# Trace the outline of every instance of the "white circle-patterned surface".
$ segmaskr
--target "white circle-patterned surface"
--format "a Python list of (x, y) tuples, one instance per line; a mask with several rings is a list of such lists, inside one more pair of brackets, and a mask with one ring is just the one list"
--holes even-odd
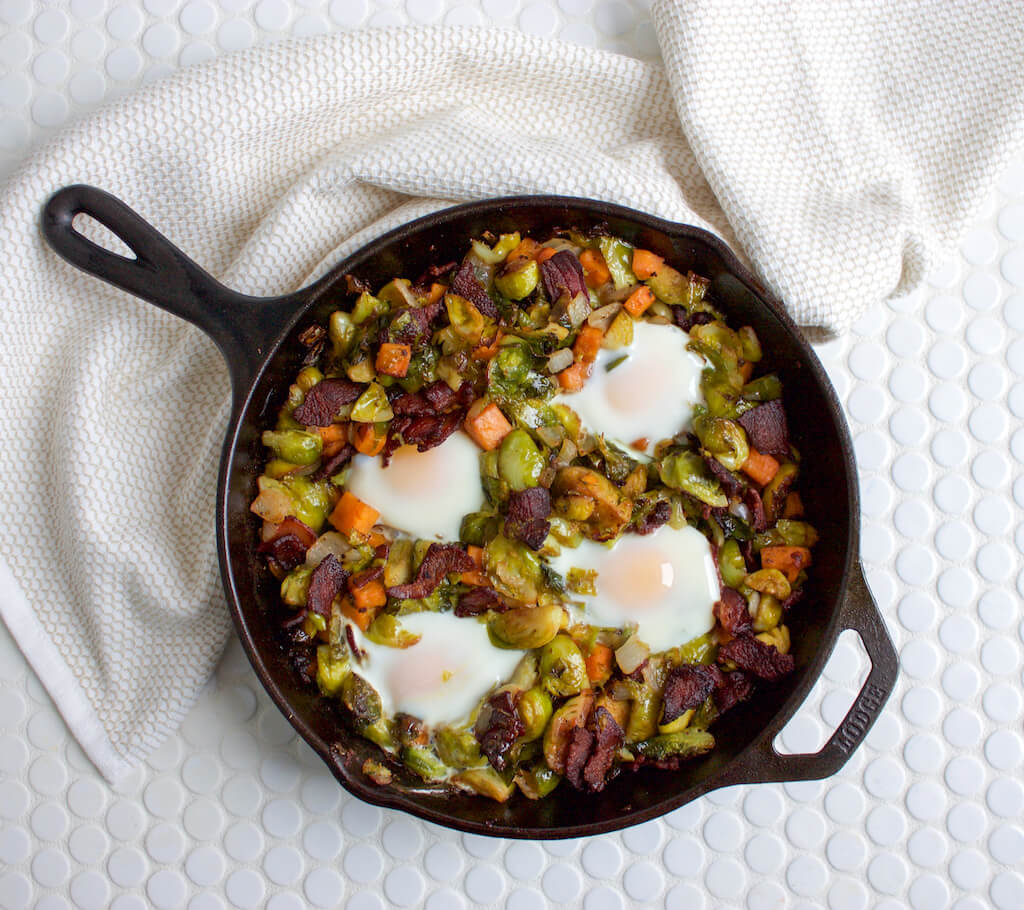
[[(341, 790), (266, 697), (235, 644), (180, 730), (116, 793), (98, 778), (2, 626), (0, 636), (0, 907), (267, 908), (422, 906), (430, 908), (664, 907), (893, 907), (1024, 908), (1024, 820), (1021, 596), (1024, 592), (1024, 381), (1024, 160), (1007, 169), (956, 255), (935, 269), (924, 292), (866, 314), (849, 336), (818, 347), (849, 416), (861, 478), (865, 525), (861, 553), (873, 591), (900, 652), (904, 677), (866, 744), (836, 778), (821, 783), (733, 787), (618, 835), (540, 845), (465, 836), (358, 802)], [(392, 24), (497, 25), (648, 58), (659, 55), (645, 0), (147, 0), (137, 3), (102, 0), (0, 0), (0, 175), (11, 172), (33, 146), (96, 106), (181, 67), (276, 38)], [(783, 752), (818, 748), (844, 715), (868, 668), (857, 636), (846, 633), (804, 707), (782, 733), (778, 745)]]

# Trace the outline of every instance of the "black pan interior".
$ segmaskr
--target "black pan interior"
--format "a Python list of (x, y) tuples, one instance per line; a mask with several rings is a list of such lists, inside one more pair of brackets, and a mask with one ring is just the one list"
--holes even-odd
[[(694, 228), (682, 228), (602, 203), (547, 198), (475, 204), (427, 218), (382, 238), (343, 263), (311, 292), (307, 308), (294, 322), (253, 387), (236, 427), (229, 434), (224, 509), (228, 561), (225, 583), (237, 600), (236, 624), (262, 678), (275, 700), (347, 787), (367, 800), (397, 806), (434, 822), (466, 830), (516, 837), (562, 837), (607, 831), (659, 815), (729, 780), (729, 765), (770, 728), (774, 731), (792, 713), (815, 681), (836, 637), (839, 608), (851, 557), (856, 549), (856, 495), (849, 438), (833, 392), (818, 362), (788, 317), (712, 237)], [(603, 222), (613, 233), (711, 279), (713, 298), (734, 326), (753, 325), (762, 341), (768, 369), (778, 371), (784, 383), (792, 439), (802, 456), (801, 491), (808, 515), (821, 534), (808, 594), (789, 617), (797, 671), (775, 687), (763, 687), (753, 700), (737, 707), (712, 729), (719, 743), (714, 753), (674, 773), (649, 770), (622, 774), (599, 795), (582, 795), (565, 784), (540, 803), (515, 797), (503, 807), (482, 798), (433, 791), (400, 776), (392, 789), (377, 788), (361, 775), (362, 760), (377, 753), (377, 748), (351, 733), (340, 710), (300, 683), (283, 649), (276, 584), (255, 554), (259, 524), (248, 512), (260, 466), (259, 432), (272, 423), (286, 389), (299, 367), (302, 350), (295, 337), (312, 322), (321, 321), (347, 301), (343, 277), (348, 271), (376, 286), (396, 276), (417, 277), (427, 266), (459, 257), (472, 237), (515, 230), (540, 238), (558, 226), (588, 229)]]

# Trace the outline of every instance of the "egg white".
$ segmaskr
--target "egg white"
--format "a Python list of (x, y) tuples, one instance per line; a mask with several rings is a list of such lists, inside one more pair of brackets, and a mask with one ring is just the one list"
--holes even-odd
[(523, 655), (522, 651), (495, 648), (490, 642), (486, 624), (474, 618), (459, 618), (450, 613), (437, 613), (424, 611), (399, 618), (404, 629), (421, 636), (420, 641), (405, 650), (372, 643), (353, 627), (358, 646), (363, 653), (362, 660), (352, 668), (380, 694), (383, 711), (389, 716), (402, 711), (430, 725), (465, 723), (480, 701), (490, 690), (510, 677)]
[[(574, 409), (589, 432), (604, 435), (607, 440), (632, 453), (650, 454), (656, 443), (691, 427), (694, 406), (703, 401), (700, 385), (701, 374), (707, 363), (703, 357), (687, 350), (689, 335), (675, 326), (636, 321), (631, 345), (617, 350), (600, 349), (589, 377), (579, 392), (559, 394), (554, 400)], [(641, 447), (633, 444), (640, 440), (647, 440)], [(625, 357), (611, 369), (607, 368)]]
[(421, 453), (413, 446), (403, 446), (395, 452), (388, 467), (384, 467), (379, 456), (355, 455), (345, 487), (380, 513), (380, 521), (387, 526), (421, 539), (451, 541), (458, 541), (463, 517), (482, 508), (484, 496), (480, 478), (479, 449), (462, 430), (455, 432), (439, 446)]
[(577, 595), (583, 601), (583, 620), (595, 626), (622, 628), (635, 624), (637, 636), (655, 652), (663, 651), (691, 640), (709, 631), (714, 625), (713, 606), (720, 596), (718, 577), (709, 542), (698, 530), (688, 526), (678, 530), (665, 525), (648, 535), (625, 534), (611, 547), (584, 539), (577, 548), (563, 548), (559, 555), (548, 559), (552, 568), (567, 578), (570, 568), (596, 571), (595, 596)]

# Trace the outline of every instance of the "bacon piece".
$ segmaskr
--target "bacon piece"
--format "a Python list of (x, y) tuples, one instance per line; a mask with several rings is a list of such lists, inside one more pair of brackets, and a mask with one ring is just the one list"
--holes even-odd
[(696, 326), (709, 323), (714, 321), (714, 316), (707, 312), (701, 311), (690, 313), (682, 306), (672, 306), (673, 318), (676, 324), (682, 329), (687, 332)]
[[(442, 380), (438, 380), (423, 389), (422, 393), (432, 408), (435, 413), (445, 411), (455, 403), (456, 399), (456, 394), (446, 382)], [(464, 386), (469, 384), (463, 383)]]
[(413, 345), (417, 345), (429, 335), (431, 324), (440, 312), (441, 305), (440, 301), (435, 301), (423, 307), (407, 307), (400, 310), (393, 316), (387, 330), (387, 340), (393, 343), (403, 343)]
[(497, 319), (499, 315), (495, 304), (477, 277), (473, 263), (467, 258), (462, 263), (453, 276), (450, 290), (469, 301), (486, 317)]
[(671, 515), (671, 507), (667, 501), (659, 500), (652, 509), (637, 522), (632, 529), (636, 533), (640, 535), (646, 535), (650, 534), (668, 522)]
[(741, 415), (738, 421), (745, 430), (752, 445), (761, 453), (776, 456), (789, 456), (788, 430), (785, 412), (781, 399), (775, 399), (757, 406)]
[(739, 541), (740, 552), (744, 560), (746, 570), (748, 573), (756, 561), (755, 555), (753, 549), (753, 544), (752, 540)]
[(496, 770), (501, 771), (507, 767), (512, 746), (526, 728), (517, 710), (519, 693), (512, 690), (504, 690), (492, 696), (481, 711), (474, 731), (482, 753)]
[(387, 588), (387, 595), (399, 599), (416, 599), (429, 596), (449, 573), (470, 571), (476, 567), (471, 557), (457, 545), (432, 543), (428, 549), (418, 569), (416, 577), (412, 583)]
[(329, 618), (331, 605), (336, 595), (344, 590), (350, 573), (344, 568), (335, 555), (329, 554), (320, 562), (311, 575), (307, 598), (307, 608), (325, 619)]
[(790, 490), (796, 479), (795, 473), (791, 473), (780, 478), (774, 492), (773, 500), (773, 506), (770, 514), (766, 514), (766, 527), (773, 525), (782, 517), (784, 510), (786, 500)]
[(561, 250), (540, 264), (540, 270), (546, 296), (553, 305), (564, 293), (571, 299), (581, 294), (589, 296), (585, 281), (583, 268), (577, 256), (569, 250)]
[(260, 544), (257, 551), (265, 555), (284, 570), (289, 571), (304, 561), (307, 548), (296, 534), (279, 534), (273, 538)]
[(711, 473), (719, 482), (725, 494), (729, 497), (740, 496), (745, 485), (742, 480), (713, 457), (705, 454), (704, 459)]
[(421, 274), (414, 286), (418, 288), (426, 288), (436, 279), (449, 273), (458, 265), (458, 261), (452, 261), (439, 265), (431, 265)]
[(455, 616), (460, 617), (477, 616), (489, 611), (503, 612), (507, 609), (507, 605), (495, 591), (488, 587), (474, 587), (460, 596), (454, 610)]
[(752, 487), (749, 487), (744, 495), (744, 501), (750, 514), (750, 526), (757, 533), (763, 532), (769, 526), (762, 499), (759, 492)]
[(583, 770), (583, 780), (591, 792), (600, 792), (604, 788), (608, 774), (613, 765), (615, 756), (624, 741), (625, 735), (623, 730), (605, 707), (599, 706), (594, 712), (595, 740), (593, 751)]
[(576, 789), (583, 789), (583, 772), (589, 758), (595, 742), (595, 734), (584, 727), (575, 727), (572, 732), (566, 755), (566, 761), (565, 776)]
[(724, 713), (740, 702), (749, 698), (753, 691), (754, 686), (753, 681), (748, 675), (740, 670), (722, 674), (722, 682), (715, 692), (713, 697), (719, 713)]
[(507, 536), (525, 543), (530, 549), (537, 550), (542, 546), (550, 530), (550, 523), (547, 519), (551, 511), (550, 494), (546, 488), (539, 486), (511, 493), (504, 528)]
[(354, 455), (356, 451), (350, 444), (346, 444), (342, 449), (322, 463), (313, 476), (313, 479), (318, 480), (327, 478), (338, 472), (343, 466), (349, 462)]
[(296, 421), (306, 426), (328, 427), (342, 407), (357, 400), (362, 393), (363, 386), (345, 379), (338, 378), (322, 379), (306, 393), (304, 402), (295, 409), (293, 416)]
[(422, 393), (418, 392), (402, 393), (391, 402), (392, 410), (396, 416), (410, 416), (417, 417), (421, 416), (434, 415), (437, 410)]
[(747, 633), (753, 628), (747, 602), (739, 592), (729, 587), (722, 587), (720, 600), (715, 603), (713, 611), (723, 628), (733, 636)]
[(762, 679), (775, 682), (794, 670), (795, 664), (792, 655), (780, 653), (773, 645), (767, 645), (750, 635), (741, 635), (719, 647), (719, 661), (731, 661), (740, 668)]
[(722, 674), (718, 667), (694, 664), (682, 664), (671, 670), (666, 681), (663, 696), (663, 712), (662, 723), (670, 723), (689, 710), (698, 708), (714, 690), (721, 680)]
[(414, 418), (410, 424), (402, 431), (402, 437), (406, 444), (415, 444), (419, 452), (424, 452), (442, 444), (462, 423), (463, 413), (459, 411), (443, 415), (433, 415)]

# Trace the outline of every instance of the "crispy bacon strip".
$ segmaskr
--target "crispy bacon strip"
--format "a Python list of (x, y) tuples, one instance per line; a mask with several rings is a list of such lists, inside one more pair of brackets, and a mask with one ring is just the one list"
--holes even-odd
[(507, 689), (492, 696), (483, 709), (474, 732), (480, 744), (481, 751), (495, 769), (501, 771), (507, 767), (511, 749), (515, 742), (526, 729), (517, 711), (519, 693)]
[(460, 596), (454, 610), (455, 616), (460, 617), (477, 616), (492, 610), (498, 612), (503, 612), (508, 606), (493, 589), (488, 587), (474, 587)]
[(329, 553), (312, 572), (307, 598), (307, 609), (329, 620), (331, 604), (336, 595), (344, 590), (350, 573), (344, 568), (335, 555)]
[(781, 399), (775, 399), (757, 406), (741, 415), (738, 421), (746, 432), (752, 445), (761, 453), (776, 456), (789, 456), (788, 429), (784, 407)]
[(604, 788), (608, 774), (613, 765), (615, 756), (625, 739), (624, 731), (605, 707), (599, 706), (594, 712), (595, 741), (593, 750), (583, 770), (583, 780), (591, 792), (600, 792)]
[(729, 673), (722, 674), (722, 683), (716, 690), (714, 694), (715, 705), (720, 713), (724, 713), (740, 702), (749, 698), (753, 691), (754, 686), (753, 681), (745, 672), (739, 670)]
[(551, 511), (550, 494), (546, 488), (539, 486), (510, 494), (507, 517), (504, 526), (507, 536), (523, 542), (532, 549), (537, 550), (542, 546), (550, 530), (550, 523), (547, 519)]
[(496, 306), (477, 277), (473, 264), (468, 258), (463, 261), (452, 278), (451, 289), (454, 293), (468, 300), (486, 317), (497, 320), (499, 314)]
[(704, 459), (711, 473), (719, 482), (723, 490), (728, 497), (741, 496), (745, 485), (742, 480), (724, 466), (716, 459), (709, 455), (705, 455)]
[(663, 714), (662, 723), (670, 723), (689, 710), (698, 708), (715, 689), (722, 679), (722, 672), (715, 666), (683, 664), (672, 669), (666, 681), (663, 697)]
[(633, 528), (634, 532), (641, 535), (648, 535), (667, 523), (671, 515), (671, 508), (668, 502), (660, 499), (651, 510), (639, 520)]
[(323, 462), (312, 477), (317, 480), (327, 478), (338, 472), (344, 465), (348, 463), (355, 454), (356, 450), (350, 444), (346, 444), (343, 448)]
[(470, 571), (476, 566), (471, 557), (457, 545), (432, 543), (428, 549), (419, 567), (416, 577), (412, 583), (387, 588), (387, 595), (399, 599), (416, 599), (429, 596), (449, 573)]
[(362, 393), (363, 386), (345, 379), (331, 378), (321, 380), (308, 391), (302, 404), (295, 409), (293, 416), (296, 421), (306, 426), (329, 426), (342, 407), (356, 401)]
[(565, 777), (577, 789), (584, 789), (583, 773), (592, 752), (596, 738), (594, 733), (584, 727), (575, 727), (572, 732), (566, 755)]
[(556, 253), (540, 264), (541, 277), (547, 298), (553, 304), (565, 293), (572, 299), (581, 294), (588, 295), (582, 266), (577, 256), (567, 249)]
[(729, 587), (722, 587), (720, 599), (714, 606), (713, 611), (723, 628), (733, 636), (744, 634), (751, 631), (752, 623), (747, 602), (739, 592)]
[(731, 661), (741, 669), (767, 681), (776, 681), (794, 670), (795, 663), (791, 654), (782, 654), (772, 645), (767, 645), (751, 635), (741, 635), (719, 647), (719, 661)]

